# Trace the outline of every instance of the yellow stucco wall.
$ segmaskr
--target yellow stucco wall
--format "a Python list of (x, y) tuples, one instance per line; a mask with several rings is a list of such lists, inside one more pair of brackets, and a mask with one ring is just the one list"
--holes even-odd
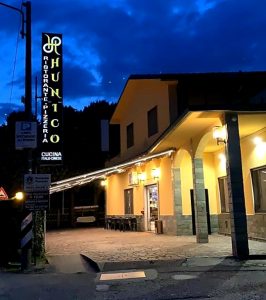
[[(120, 158), (123, 160), (132, 157), (141, 152), (154, 142), (159, 137), (160, 133), (168, 127), (169, 123), (169, 114), (168, 91), (168, 86), (164, 83), (152, 80), (144, 80), (137, 83), (136, 87), (124, 91), (124, 97), (127, 97), (130, 106), (127, 110), (131, 112), (123, 114), (120, 118), (121, 153)], [(148, 133), (147, 112), (155, 107), (157, 105), (158, 121), (158, 133), (148, 138)], [(126, 128), (130, 123), (134, 123), (134, 146), (127, 148), (127, 139)]]
[(209, 203), (210, 214), (216, 214), (218, 213), (219, 207), (217, 195), (217, 186), (218, 184), (216, 176), (215, 167), (215, 158), (213, 153), (204, 153), (203, 156), (203, 164), (204, 180), (205, 188), (208, 189)]
[(180, 167), (181, 185), (182, 205), (182, 209), (183, 215), (191, 215), (191, 203), (190, 190), (193, 189), (193, 184), (192, 165), (191, 158), (188, 152), (183, 150), (182, 155), (182, 159), (180, 163)]
[(159, 192), (160, 215), (173, 215), (174, 211), (173, 198), (172, 181), (171, 166), (171, 160), (168, 158), (163, 158), (162, 160), (161, 158), (160, 171)]
[[(135, 167), (122, 174), (113, 175), (108, 178), (107, 201), (107, 214), (112, 215), (124, 215), (124, 190), (130, 188), (128, 181), (128, 173), (133, 171), (138, 173), (145, 172), (147, 176), (145, 182), (133, 187), (134, 207), (134, 214), (141, 215), (141, 211), (145, 210), (145, 186), (158, 183), (150, 175), (153, 168), (160, 168), (159, 193), (160, 215), (173, 215), (174, 210), (171, 167), (172, 167), (170, 158), (163, 158), (150, 161), (139, 167)], [(143, 85), (143, 87), (138, 87), (141, 95), (134, 91), (134, 96), (138, 100), (131, 102), (130, 108), (132, 113), (127, 117), (121, 121), (122, 151), (125, 159), (144, 149), (158, 136), (153, 136), (151, 140), (147, 138), (147, 111), (158, 104), (158, 110), (159, 132), (168, 126), (169, 118), (167, 95), (168, 92), (167, 85), (155, 85), (152, 81)], [(197, 153), (199, 158), (203, 157), (203, 166), (205, 186), (208, 190), (209, 196), (210, 214), (221, 214), (218, 180), (219, 177), (226, 176), (226, 161), (221, 155), (225, 153), (225, 148), (212, 152), (206, 152), (205, 148), (212, 138), (212, 126), (197, 135), (193, 136), (192, 150), (195, 152), (201, 142), (200, 149)], [(266, 143), (266, 128), (255, 134), (251, 134), (241, 139), (241, 147), (244, 189), (247, 214), (254, 214), (252, 185), (250, 169), (260, 167), (266, 165), (266, 149), (259, 153), (253, 141), (254, 137), (258, 136)], [(190, 189), (193, 189), (192, 163), (189, 153), (184, 150), (179, 150), (176, 156), (180, 156), (179, 162), (174, 162), (174, 168), (180, 168), (181, 181), (182, 209), (183, 215), (191, 215), (191, 210)], [(132, 122), (136, 125), (134, 134), (135, 140), (135, 146), (128, 150), (126, 148), (126, 126)], [(149, 96), (151, 89), (153, 98)], [(128, 97), (134, 97), (130, 93)]]
[[(254, 138), (259, 137), (266, 142), (266, 131), (259, 134), (253, 134), (246, 137), (242, 139), (240, 143), (241, 145), (242, 169), (243, 177), (244, 191), (246, 210), (247, 214), (254, 214), (254, 203), (252, 187), (251, 173), (250, 170), (256, 168), (266, 165), (266, 149), (261, 151), (254, 143)], [(219, 195), (218, 178), (221, 177), (226, 176), (226, 163), (220, 154), (224, 154), (224, 150), (220, 150), (213, 154), (214, 158), (216, 185), (216, 193), (218, 202), (217, 205), (218, 211), (220, 214), (220, 202)]]
[(247, 214), (254, 214), (254, 204), (252, 186), (251, 174), (250, 169), (261, 167), (266, 165), (266, 146), (255, 145), (254, 140), (255, 137), (260, 137), (264, 143), (266, 140), (266, 131), (265, 131), (258, 134), (254, 134), (249, 136), (245, 138), (241, 141), (241, 147), (242, 163), (243, 175), (244, 189), (246, 204), (246, 210)]
[(122, 188), (127, 186), (126, 181), (127, 183), (127, 174), (125, 173), (121, 173), (123, 174), (109, 176), (107, 180), (106, 193), (106, 211), (107, 215), (123, 215), (124, 213), (124, 188)]
[[(144, 211), (146, 198), (145, 191), (145, 186), (156, 184), (158, 183), (159, 189), (159, 211), (161, 215), (173, 215), (174, 208), (173, 207), (173, 197), (171, 175), (171, 158), (163, 158), (161, 159), (157, 159), (147, 163), (139, 167), (135, 167), (130, 169), (124, 173), (112, 175), (108, 177), (106, 191), (106, 197), (107, 201), (106, 210), (107, 215), (124, 215), (124, 190), (129, 188), (133, 188), (133, 199), (134, 215), (141, 215), (141, 211)], [(129, 184), (128, 177), (130, 172), (134, 172), (138, 173), (145, 172), (146, 176), (146, 180), (143, 182), (139, 182), (139, 184), (135, 186), (130, 186)], [(160, 168), (160, 177), (159, 181), (154, 179), (151, 174), (153, 168)]]
[(227, 175), (226, 170), (226, 161), (224, 148), (220, 150), (213, 153), (214, 166), (215, 172), (215, 191), (217, 202), (217, 210), (218, 214), (221, 213), (221, 212), (220, 193), (219, 192), (218, 178), (220, 177), (224, 177)]
[(112, 175), (108, 177), (108, 181), (106, 191), (106, 198), (107, 202), (106, 209), (106, 215), (125, 215), (124, 200), (124, 190), (129, 189), (133, 189), (133, 207), (135, 215), (141, 215), (141, 211), (144, 210), (143, 199), (143, 184), (141, 184), (134, 186), (129, 185), (129, 172), (136, 172), (136, 168), (133, 168), (124, 173)]
[[(217, 184), (216, 180), (214, 155), (211, 153), (203, 153), (203, 167), (205, 188), (208, 189), (210, 213), (213, 214), (217, 214), (219, 205), (217, 195)], [(181, 183), (182, 203), (182, 209), (183, 215), (191, 215), (191, 205), (190, 190), (193, 189), (193, 182), (192, 165), (191, 158), (188, 152), (184, 151), (182, 156), (182, 160), (180, 164)]]

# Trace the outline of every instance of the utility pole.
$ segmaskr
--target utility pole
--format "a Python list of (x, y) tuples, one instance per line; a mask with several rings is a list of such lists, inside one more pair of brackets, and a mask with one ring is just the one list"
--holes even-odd
[(31, 49), (31, 42), (32, 44), (31, 37), (31, 4), (28, 0), (27, 2), (23, 3), (23, 5), (26, 9), (26, 49), (25, 70), (25, 110), (27, 121), (31, 121), (32, 119), (32, 70)]
[[(24, 101), (25, 109), (25, 117), (28, 122), (32, 121), (32, 74), (31, 51), (31, 3), (28, 1), (22, 4), (25, 8), (25, 15), (23, 10), (13, 6), (0, 2), (0, 5), (11, 9), (16, 11), (20, 13), (22, 22), (21, 35), (22, 38), (26, 37), (25, 62), (25, 103)], [(21, 240), (21, 269), (28, 269), (31, 261), (31, 246), (29, 246), (32, 242), (32, 237), (29, 231)], [(21, 227), (22, 235), (27, 227), (31, 222), (32, 216), (29, 214), (23, 221)], [(32, 149), (28, 149), (28, 162), (27, 173), (32, 173)], [(25, 33), (24, 27), (27, 31)], [(26, 20), (24, 19), (26, 14)]]
[[(26, 30), (25, 37), (26, 35), (25, 62), (25, 109), (26, 121), (31, 122), (32, 120), (32, 70), (31, 47), (31, 3), (28, 1), (22, 4), (25, 8), (26, 13), (26, 17), (25, 26)], [(21, 247), (21, 270), (28, 269), (31, 263), (32, 253), (32, 243), (33, 245), (32, 238), (33, 240), (32, 231), (32, 222), (31, 225), (31, 241), (29, 242), (29, 246)], [(33, 165), (33, 152), (31, 148), (27, 149), (28, 153), (28, 160), (27, 173), (32, 175)], [(35, 220), (35, 216), (32, 216), (32, 211), (28, 216)], [(34, 225), (35, 227), (35, 221)]]
[[(26, 35), (26, 43), (25, 74), (25, 111), (26, 117), (28, 121), (32, 119), (32, 79), (31, 46), (31, 3), (32, 2), (28, 1), (22, 4), (25, 8), (26, 14), (26, 21), (25, 19), (25, 15), (23, 10), (7, 4), (0, 1), (0, 5), (11, 9), (16, 11), (20, 13), (21, 17), (22, 25), (21, 32), (21, 36), (23, 39)], [(24, 27), (26, 29), (26, 33), (24, 29)]]

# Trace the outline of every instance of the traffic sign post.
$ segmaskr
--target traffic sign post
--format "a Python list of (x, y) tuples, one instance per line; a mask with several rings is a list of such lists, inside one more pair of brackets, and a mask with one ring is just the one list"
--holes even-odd
[(29, 211), (33, 213), (33, 252), (34, 262), (36, 265), (36, 251), (39, 247), (44, 241), (43, 239), (37, 238), (37, 229), (38, 231), (38, 237), (40, 232), (42, 233), (41, 236), (43, 235), (43, 231), (42, 226), (37, 226), (37, 221), (38, 217), (37, 216), (41, 214), (49, 208), (49, 190), (51, 182), (51, 174), (24, 174), (24, 191), (26, 192), (27, 198), (25, 204), (25, 208)]
[(37, 146), (37, 123), (35, 122), (26, 122), (18, 121), (20, 122), (16, 122), (16, 137), (15, 141), (16, 147), (17, 150), (27, 148), (31, 149), (32, 148), (36, 148)]
[(25, 204), (25, 208), (30, 211), (40, 211), (47, 210), (49, 207), (49, 192), (31, 192), (27, 193), (27, 200)]
[(24, 177), (24, 191), (27, 192), (40, 192), (49, 191), (50, 186), (51, 182), (51, 175), (49, 174), (25, 174)]
[(51, 182), (51, 175), (49, 174), (25, 174), (24, 177), (24, 190), (27, 194), (27, 199), (25, 205), (25, 206), (28, 210), (33, 211), (47, 210), (49, 206), (49, 190)]

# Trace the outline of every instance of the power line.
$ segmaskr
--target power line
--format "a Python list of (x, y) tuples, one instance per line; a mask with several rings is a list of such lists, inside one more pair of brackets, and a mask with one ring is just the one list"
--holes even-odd
[(16, 47), (14, 61), (13, 69), (12, 74), (11, 87), (9, 101), (11, 105), (12, 94), (13, 95), (14, 80), (15, 70), (16, 70), (17, 58), (18, 48), (19, 40), (20, 28), (18, 31), (16, 43)]
[[(18, 29), (18, 30), (16, 42), (16, 46), (14, 58), (12, 74), (11, 85), (10, 95), (9, 99), (9, 103), (11, 106), (12, 95), (13, 97), (14, 80), (15, 73), (17, 62), (17, 57), (19, 41), (20, 30), (20, 26)], [(20, 10), (22, 10), (23, 2), (23, 0), (21, 0), (21, 3)], [(24, 24), (21, 25), (24, 26)]]

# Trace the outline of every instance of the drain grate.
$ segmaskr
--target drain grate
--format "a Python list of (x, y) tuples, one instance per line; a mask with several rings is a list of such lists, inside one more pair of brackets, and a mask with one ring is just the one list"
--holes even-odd
[(132, 271), (134, 272), (129, 272), (111, 273), (107, 273), (101, 274), (100, 279), (100, 280), (104, 281), (105, 280), (118, 280), (129, 279), (146, 278), (145, 272), (143, 271)]

